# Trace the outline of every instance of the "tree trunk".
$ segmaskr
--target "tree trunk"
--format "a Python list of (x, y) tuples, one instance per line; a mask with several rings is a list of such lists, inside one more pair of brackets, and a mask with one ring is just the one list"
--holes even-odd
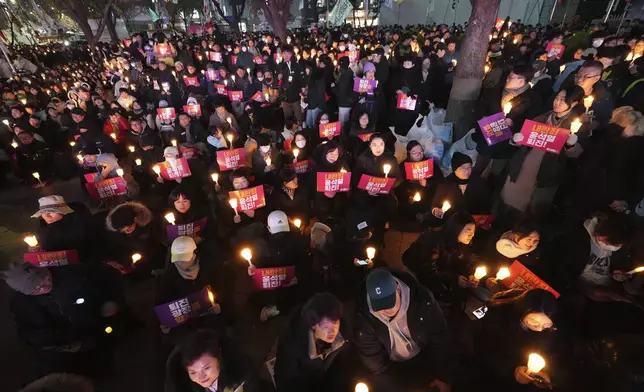
[(119, 42), (119, 38), (116, 29), (116, 23), (117, 17), (114, 11), (110, 11), (109, 15), (106, 20), (106, 27), (109, 33), (111, 39), (113, 43), (117, 43)]
[(262, 9), (267, 20), (273, 29), (274, 33), (284, 42), (286, 38), (287, 28), (286, 28), (290, 13), (291, 0), (268, 0), (268, 3), (262, 0)]
[(463, 43), (454, 81), (448, 105), (446, 118), (454, 123), (453, 141), (458, 140), (466, 134), (470, 125), (477, 119), (474, 118), (477, 98), (478, 99), (484, 74), (484, 66), (489, 44), (489, 35), (497, 16), (500, 0), (473, 0), (473, 6), (465, 39)]
[(107, 19), (110, 13), (114, 0), (109, 0), (103, 10), (102, 17), (97, 27), (97, 31), (94, 33), (88, 21), (87, 8), (82, 6), (79, 2), (65, 3), (64, 7), (68, 12), (73, 20), (76, 22), (83, 32), (87, 41), (90, 46), (94, 46), (100, 38), (105, 27)]

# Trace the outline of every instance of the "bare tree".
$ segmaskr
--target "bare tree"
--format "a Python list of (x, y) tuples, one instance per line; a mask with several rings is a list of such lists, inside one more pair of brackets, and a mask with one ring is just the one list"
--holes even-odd
[[(96, 44), (100, 38), (106, 25), (108, 18), (110, 15), (112, 6), (115, 0), (37, 0), (40, 4), (48, 9), (51, 8), (61, 10), (69, 15), (79, 27), (84, 34), (86, 39), (90, 45)], [(94, 17), (98, 18), (98, 25), (95, 33), (88, 21)]]
[(254, 9), (258, 10), (261, 9), (267, 20), (273, 29), (274, 33), (283, 40), (286, 38), (287, 24), (290, 17), (290, 8), (293, 0), (253, 0)]
[(484, 67), (489, 41), (489, 35), (496, 19), (500, 0), (472, 0), (473, 7), (464, 41), (460, 53), (461, 53), (447, 109), (447, 119), (454, 122), (454, 140), (458, 140), (467, 133), (469, 125), (474, 121), (475, 104), (478, 99), (484, 74)]
[(247, 0), (229, 0), (229, 4), (231, 5), (232, 9), (231, 19), (226, 18), (226, 16), (223, 10), (220, 5), (219, 1), (213, 1), (214, 5), (217, 12), (220, 16), (222, 20), (226, 21), (229, 25), (232, 31), (239, 32), (239, 25), (242, 16), (246, 8)]

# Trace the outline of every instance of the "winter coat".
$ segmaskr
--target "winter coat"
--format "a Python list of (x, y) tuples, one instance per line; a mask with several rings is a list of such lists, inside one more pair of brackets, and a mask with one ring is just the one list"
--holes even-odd
[(80, 151), (87, 147), (91, 148), (94, 147), (98, 149), (101, 153), (114, 153), (114, 149), (115, 149), (113, 140), (102, 132), (89, 130), (88, 131), (81, 133), (79, 137), (76, 140), (76, 144), (75, 148)]
[(397, 187), (402, 181), (401, 172), (400, 174), (398, 163), (393, 155), (386, 151), (379, 157), (374, 156), (370, 149), (367, 149), (357, 160), (356, 165), (352, 173), (352, 188), (356, 192), (366, 194), (366, 191), (358, 189), (358, 184), (363, 174), (375, 177), (385, 177), (383, 170), (384, 164), (388, 164), (391, 166), (391, 170), (387, 177), (396, 179), (390, 194), (393, 194), (393, 188)]
[(311, 75), (311, 79), (308, 87), (308, 91), (307, 100), (309, 105), (309, 109), (315, 109), (326, 110), (326, 87), (324, 75), (324, 69), (314, 68)]
[(491, 194), (485, 181), (481, 178), (473, 175), (468, 181), (464, 194), (461, 190), (458, 184), (456, 176), (453, 173), (445, 178), (444, 182), (439, 184), (433, 199), (432, 208), (441, 208), (445, 200), (449, 202), (451, 206), (450, 210), (446, 213), (442, 220), (444, 220), (449, 216), (457, 212), (466, 212), (472, 214), (488, 214), (492, 207)]
[[(100, 309), (105, 302), (112, 301), (124, 306), (124, 298), (119, 279), (111, 268), (97, 266), (69, 265), (69, 266), (49, 268), (52, 278), (52, 289), (50, 293), (42, 295), (26, 295), (12, 290), (10, 301), (11, 308), (17, 328), (18, 336), (29, 345), (41, 349), (47, 347), (68, 345), (77, 342), (90, 343), (103, 335), (106, 321), (100, 315)], [(82, 306), (78, 304), (79, 299), (83, 300)]]
[(351, 107), (355, 104), (356, 95), (353, 89), (353, 85), (354, 73), (350, 68), (342, 69), (340, 76), (333, 89), (333, 93), (335, 94), (338, 106), (341, 107)]
[(192, 280), (186, 279), (182, 277), (173, 263), (167, 265), (159, 281), (158, 297), (157, 304), (164, 304), (184, 297), (197, 292), (210, 285), (212, 292), (217, 294), (217, 303), (222, 303), (222, 298), (226, 298), (230, 291), (225, 286), (225, 281), (220, 271), (209, 257), (202, 252), (197, 251), (199, 263), (199, 272), (196, 279)]
[(605, 126), (610, 122), (615, 103), (612, 94), (608, 90), (604, 82), (599, 80), (593, 87), (592, 95), (594, 98), (593, 103), (590, 110), (593, 110), (595, 120), (599, 122), (600, 126)]
[[(275, 381), (277, 385), (277, 390), (281, 392), (325, 391), (330, 380), (327, 371), (331, 366), (340, 366), (347, 352), (348, 347), (347, 343), (342, 336), (347, 334), (340, 333), (333, 344), (329, 345), (325, 344), (326, 349), (322, 352), (315, 351), (316, 357), (311, 357), (315, 354), (310, 346), (310, 338), (311, 329), (303, 325), (301, 313), (303, 307), (298, 307), (292, 312), (286, 325), (279, 338), (275, 366)], [(341, 320), (341, 331), (344, 324)]]
[[(391, 270), (392, 275), (410, 288), (410, 301), (407, 313), (407, 320), (409, 331), (413, 340), (423, 350), (418, 354), (426, 361), (426, 370), (433, 373), (440, 380), (449, 381), (452, 362), (449, 355), (447, 326), (444, 316), (433, 295), (428, 289), (421, 285), (408, 273), (396, 270)], [(371, 314), (367, 300), (366, 280), (361, 283), (358, 297), (356, 301), (356, 313), (354, 323), (354, 341), (359, 357), (366, 368), (372, 373), (379, 374), (386, 371), (390, 364), (391, 347), (390, 334), (387, 326)]]
[[(281, 81), (281, 92), (284, 96), (287, 103), (292, 103), (299, 102), (301, 90), (304, 86), (302, 75), (303, 71), (302, 67), (294, 61), (294, 57), (291, 61), (291, 66), (290, 70), (285, 61), (279, 64), (276, 70), (276, 75), (282, 75)], [(288, 80), (290, 76), (291, 81)]]
[(281, 187), (275, 187), (270, 197), (270, 208), (273, 210), (280, 210), (284, 212), (292, 219), (298, 218), (302, 220), (303, 224), (308, 224), (311, 215), (309, 191), (304, 184), (300, 184), (299, 187), (295, 190), (293, 199), (291, 199)]
[(172, 134), (172, 138), (177, 140), (178, 143), (183, 144), (188, 143), (188, 131), (191, 136), (191, 140), (190, 143), (193, 144), (200, 142), (205, 142), (207, 135), (205, 130), (201, 126), (198, 121), (190, 121), (189, 128), (183, 128), (177, 120), (174, 130)]

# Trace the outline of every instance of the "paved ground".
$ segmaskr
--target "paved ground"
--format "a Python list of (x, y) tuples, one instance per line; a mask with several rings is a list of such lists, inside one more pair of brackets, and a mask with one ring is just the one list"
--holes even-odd
[[(115, 369), (100, 382), (106, 391), (162, 391), (162, 381), (160, 377), (153, 377), (159, 358), (156, 330), (157, 326), (152, 308), (156, 290), (154, 279), (150, 279), (127, 287), (128, 302), (146, 325), (128, 336), (127, 340), (116, 348)], [(65, 182), (59, 182), (49, 187), (37, 190), (18, 186), (0, 192), (0, 268), (9, 260), (21, 258), (26, 246), (22, 240), (25, 234), (36, 229), (38, 224), (37, 220), (28, 218), (37, 208), (38, 197), (54, 194), (63, 195), (67, 201), (83, 200), (77, 180)], [(15, 327), (8, 306), (6, 285), (0, 284), (0, 334), (0, 391), (16, 391), (22, 384), (26, 376), (30, 360), (28, 353), (16, 337)], [(235, 337), (257, 365), (261, 364), (269, 351), (285, 320), (285, 314), (277, 317), (264, 324), (260, 323), (257, 310), (253, 309), (239, 316), (235, 330)], [(417, 236), (417, 234), (392, 231), (386, 235), (387, 248), (383, 255), (390, 265), (399, 267), (401, 254)], [(244, 301), (248, 296), (243, 284), (237, 295), (237, 301)]]

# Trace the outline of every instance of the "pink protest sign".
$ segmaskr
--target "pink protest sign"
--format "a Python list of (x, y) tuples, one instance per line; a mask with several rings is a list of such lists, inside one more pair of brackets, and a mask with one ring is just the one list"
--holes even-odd
[(227, 88), (225, 84), (214, 84), (215, 88), (218, 95), (228, 95), (228, 93)]
[(261, 56), (256, 56), (253, 58), (253, 62), (258, 65), (262, 65), (265, 64), (264, 58)]
[(183, 159), (184, 158), (190, 159), (198, 157), (197, 149), (193, 147), (186, 147), (182, 146), (179, 149), (180, 155)]
[(364, 78), (358, 78), (354, 78), (353, 91), (360, 93), (371, 93), (372, 95), (378, 84), (378, 80), (371, 80)]
[(561, 295), (545, 282), (518, 261), (514, 261), (509, 269), (511, 274), (508, 278), (501, 280), (501, 283), (508, 288), (515, 288), (528, 291), (527, 290), (538, 288), (546, 290), (552, 293), (557, 299)]
[(262, 185), (255, 187), (237, 191), (233, 191), (229, 192), (229, 199), (237, 199), (238, 201), (237, 211), (245, 211), (254, 210), (265, 206), (266, 202), (264, 193), (264, 189)]
[(228, 91), (228, 95), (231, 102), (241, 102), (243, 99), (243, 92), (241, 91)]
[(200, 117), (202, 114), (200, 105), (184, 105), (183, 108), (184, 112), (190, 115), (191, 116)]
[(370, 138), (373, 134), (374, 132), (370, 133), (362, 134), (358, 134), (357, 136), (360, 140), (364, 142), (368, 142)]
[(256, 269), (255, 274), (251, 276), (252, 289), (256, 291), (271, 290), (293, 286), (293, 285), (297, 284), (297, 279), (295, 275), (295, 266), (285, 266), (287, 267), (267, 268)]
[(395, 180), (394, 178), (387, 178), (370, 176), (363, 173), (358, 184), (358, 188), (366, 191), (370, 193), (385, 194), (389, 194), (394, 184)]
[(89, 193), (92, 200), (100, 200), (127, 194), (127, 182), (121, 177), (117, 177), (113, 178), (107, 179), (96, 182), (89, 182), (85, 184), (85, 186)]
[(177, 159), (172, 163), (167, 161), (158, 164), (161, 169), (160, 176), (166, 180), (172, 180), (191, 176), (191, 171), (186, 157)]
[(351, 172), (317, 172), (317, 192), (349, 192), (351, 187)]
[(215, 70), (213, 69), (208, 69), (205, 74), (208, 82), (217, 80), (217, 74)]
[(79, 259), (77, 250), (63, 250), (61, 251), (39, 252), (28, 253), (24, 254), (24, 261), (38, 267), (48, 267), (61, 266), (78, 263)]
[(411, 111), (415, 110), (416, 106), (417, 99), (413, 97), (409, 96), (404, 96), (403, 94), (399, 94), (397, 98), (397, 109), (407, 110), (411, 110)]
[(564, 54), (565, 49), (565, 45), (560, 44), (556, 44), (552, 42), (548, 43), (546, 47), (547, 57), (555, 57), (559, 60), (561, 60)]
[(339, 121), (336, 122), (323, 124), (319, 124), (319, 134), (320, 138), (327, 138), (331, 137), (340, 136), (341, 132), (341, 126)]
[(405, 162), (405, 172), (407, 180), (417, 180), (426, 179), (433, 176), (433, 159), (429, 159), (424, 161), (416, 162)]
[(157, 111), (157, 115), (164, 121), (173, 121), (176, 117), (175, 107), (169, 107), (167, 108), (158, 108)]
[(492, 224), (496, 218), (496, 216), (494, 215), (472, 215), (472, 216), (475, 221), (476, 227), (481, 229), (488, 230), (492, 227)]
[(293, 170), (298, 174), (301, 174), (309, 172), (312, 168), (313, 162), (310, 158), (306, 160), (296, 162), (293, 164), (288, 165), (289, 168)]
[(193, 86), (197, 87), (200, 85), (197, 77), (184, 77), (184, 82), (186, 86)]
[(220, 52), (209, 52), (209, 60), (211, 61), (218, 62), (222, 62), (222, 53)]
[(246, 160), (245, 156), (245, 152), (244, 148), (237, 148), (239, 149), (225, 150), (220, 150), (216, 152), (217, 156), (217, 162), (221, 171), (233, 170), (243, 166)]
[(168, 225), (166, 229), (169, 242), (175, 239), (180, 236), (188, 236), (192, 238), (199, 238), (207, 222), (207, 216), (197, 221), (185, 224), (173, 225)]
[(512, 132), (505, 122), (505, 114), (501, 112), (490, 116), (484, 117), (478, 121), (479, 126), (488, 145), (491, 146), (502, 141), (509, 140), (512, 136)]
[(559, 154), (565, 143), (570, 133), (569, 130), (536, 122), (531, 120), (525, 120), (519, 136), (520, 140), (515, 143), (531, 147), (557, 154)]

